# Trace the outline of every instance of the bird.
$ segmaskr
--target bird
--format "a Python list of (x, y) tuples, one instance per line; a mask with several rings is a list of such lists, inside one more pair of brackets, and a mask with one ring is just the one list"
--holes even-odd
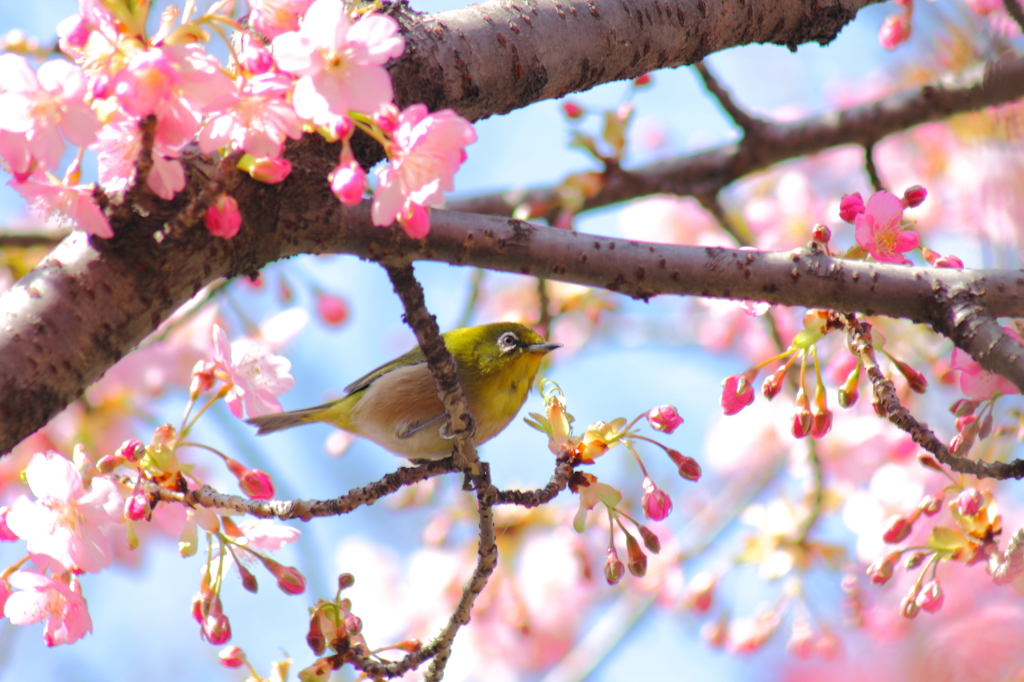
[[(323, 422), (374, 442), (392, 453), (411, 460), (438, 460), (451, 455), (453, 447), (451, 438), (445, 438), (441, 430), (446, 423), (446, 413), (438, 396), (435, 379), (428, 368), (421, 349), (417, 347), (368, 373), (345, 387), (345, 396), (318, 406), (248, 418), (247, 423), (258, 427), (257, 435), (263, 435), (309, 423)], [(562, 346), (544, 340), (537, 332), (520, 323), (500, 322), (448, 331), (442, 337), (456, 364), (458, 377), (466, 398), (468, 408), (476, 420), (475, 442), (479, 445), (493, 438), (505, 429), (524, 404), (545, 354)]]

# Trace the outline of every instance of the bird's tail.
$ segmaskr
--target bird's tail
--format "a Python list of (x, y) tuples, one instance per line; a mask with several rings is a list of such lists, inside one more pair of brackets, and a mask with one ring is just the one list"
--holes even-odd
[(245, 422), (258, 427), (257, 435), (264, 435), (308, 423), (318, 421), (317, 416), (325, 410), (323, 405), (315, 407), (308, 408), (287, 412), (270, 414), (249, 418)]

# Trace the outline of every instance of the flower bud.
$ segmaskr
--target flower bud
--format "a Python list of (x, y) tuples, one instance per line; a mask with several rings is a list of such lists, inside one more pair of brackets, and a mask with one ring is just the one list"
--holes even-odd
[(923, 374), (909, 366), (907, 363), (899, 360), (894, 360), (898, 370), (902, 373), (907, 380), (910, 388), (915, 392), (920, 394), (926, 392), (928, 385), (927, 381)]
[(271, 559), (263, 557), (261, 559), (264, 565), (267, 569), (277, 580), (278, 587), (287, 594), (292, 595), (302, 594), (305, 590), (306, 584), (304, 576), (298, 570), (293, 567), (287, 567)]
[(237, 563), (238, 568), (240, 573), (243, 586), (247, 591), (254, 594), (258, 592), (258, 582), (256, 577), (250, 570), (240, 563)]
[(976, 488), (970, 487), (963, 490), (958, 496), (955, 501), (959, 513), (964, 516), (972, 517), (978, 514), (984, 506), (985, 502), (983, 495)]
[(979, 422), (978, 431), (978, 439), (986, 439), (991, 435), (993, 424), (993, 419), (991, 411), (983, 417)]
[(912, 530), (912, 522), (903, 516), (893, 516), (885, 525), (883, 533), (883, 541), (890, 544), (898, 544), (907, 538)]
[(266, 157), (252, 160), (244, 169), (254, 180), (266, 184), (278, 184), (284, 181), (290, 174), (292, 170), (292, 165), (287, 159), (279, 157)]
[(96, 467), (101, 474), (108, 474), (114, 471), (118, 467), (124, 464), (125, 460), (123, 457), (116, 455), (105, 455), (97, 462)]
[(615, 585), (620, 581), (624, 574), (625, 568), (618, 556), (614, 546), (609, 546), (606, 555), (606, 560), (604, 566), (604, 573), (606, 580), (609, 585)]
[(389, 135), (393, 134), (398, 128), (398, 117), (399, 113), (397, 107), (393, 104), (389, 102), (382, 105), (371, 117), (374, 124), (384, 132)]
[(136, 521), (147, 518), (150, 512), (150, 501), (147, 495), (139, 490), (137, 490), (125, 499), (124, 512), (124, 517), (129, 520)]
[[(819, 406), (816, 399), (811, 412), (812, 418), (811, 437), (816, 439), (824, 437), (831, 429), (832, 421), (832, 412), (825, 406)], [(821, 391), (821, 395), (824, 395), (824, 391)]]
[(315, 662), (306, 668), (298, 672), (297, 677), (300, 682), (327, 682), (331, 676), (333, 671), (333, 665), (332, 658), (318, 658)]
[[(917, 459), (922, 466), (932, 469), (942, 474), (946, 474), (945, 470), (942, 466), (932, 455), (925, 453), (919, 454)], [(944, 496), (944, 492), (939, 494)]]
[(907, 558), (904, 565), (905, 569), (909, 571), (915, 569), (921, 565), (927, 557), (929, 553), (922, 551), (918, 551), (910, 554)]
[(888, 16), (884, 21), (879, 32), (879, 40), (882, 47), (890, 51), (909, 38), (911, 30), (911, 26), (905, 14), (901, 13)]
[(762, 385), (762, 393), (765, 398), (770, 401), (779, 393), (783, 385), (784, 379), (792, 363), (787, 362), (776, 369), (770, 376), (766, 378)]
[(895, 567), (895, 563), (899, 558), (900, 552), (893, 552), (876, 560), (867, 568), (867, 574), (871, 583), (878, 585), (883, 585), (892, 577)]
[(654, 554), (658, 554), (660, 552), (661, 546), (660, 540), (655, 533), (643, 525), (637, 527), (646, 548)]
[(756, 370), (749, 370), (743, 374), (732, 375), (723, 380), (723, 390), (720, 400), (720, 404), (726, 416), (734, 415), (753, 402), (754, 397), (753, 388), (751, 383), (756, 375)]
[(177, 433), (174, 427), (170, 424), (166, 423), (155, 428), (151, 445), (154, 447), (167, 447), (177, 438)]
[(348, 206), (353, 206), (358, 204), (362, 201), (366, 185), (366, 173), (358, 163), (353, 158), (348, 161), (344, 161), (334, 168), (329, 175), (332, 191), (341, 203)]
[(905, 208), (913, 208), (921, 205), (927, 196), (927, 191), (923, 186), (917, 185), (913, 185), (905, 190), (903, 195), (902, 202)]
[(216, 197), (207, 210), (204, 217), (204, 221), (208, 230), (213, 236), (225, 239), (230, 239), (237, 235), (241, 224), (241, 217), (237, 202), (230, 194), (222, 193)]
[(392, 648), (409, 653), (417, 652), (422, 650), (422, 643), (420, 640), (412, 638), (413, 639), (407, 639), (392, 645)]
[(838, 392), (838, 401), (840, 406), (844, 408), (849, 408), (855, 405), (859, 397), (858, 387), (861, 367), (859, 361), (857, 365), (850, 373)]
[(146, 455), (145, 446), (137, 439), (128, 439), (122, 443), (115, 453), (115, 456), (121, 456), (125, 461), (134, 462), (139, 460)]
[(935, 515), (941, 510), (945, 495), (944, 491), (939, 491), (938, 493), (927, 495), (918, 503), (918, 508), (925, 515), (930, 517)]
[(209, 604), (209, 608), (201, 623), (201, 637), (213, 645), (225, 644), (231, 637), (231, 627), (227, 616), (223, 613), (221, 600), (219, 596), (215, 595)]
[(635, 87), (641, 87), (649, 85), (651, 82), (651, 77), (650, 73), (646, 73), (634, 79), (633, 83)]
[(791, 432), (794, 437), (799, 439), (807, 436), (811, 431), (813, 423), (813, 417), (809, 408), (809, 401), (802, 386), (798, 391), (795, 402), (797, 408), (792, 419)]
[(340, 325), (348, 319), (349, 311), (344, 299), (338, 296), (318, 292), (316, 298), (317, 311), (321, 318), (328, 324), (332, 326), (336, 326)]
[(950, 411), (952, 413), (957, 417), (963, 417), (969, 415), (973, 415), (980, 403), (980, 401), (963, 398), (958, 400), (951, 406)]
[(915, 601), (917, 606), (929, 613), (935, 613), (942, 607), (944, 600), (944, 594), (938, 579), (934, 579), (925, 584)]
[(353, 586), (355, 581), (354, 576), (350, 573), (341, 573), (338, 578), (338, 589), (343, 590)]
[(831, 230), (826, 225), (820, 224), (816, 224), (812, 230), (812, 240), (820, 244), (824, 245), (828, 244), (832, 236)]
[(664, 491), (656, 487), (649, 477), (644, 479), (644, 488), (647, 492), (642, 496), (641, 505), (645, 516), (654, 521), (662, 521), (671, 513), (673, 506), (671, 499)]
[(243, 475), (239, 477), (239, 487), (245, 495), (252, 499), (266, 500), (273, 499), (275, 492), (272, 480), (268, 474), (257, 469), (252, 469), (246, 471)]
[(857, 215), (865, 212), (866, 208), (860, 193), (856, 193), (843, 196), (840, 202), (840, 218), (846, 222), (850, 223), (854, 223)]
[(675, 407), (668, 405), (662, 405), (651, 410), (647, 415), (648, 422), (653, 429), (668, 434), (672, 433), (683, 423), (683, 419), (678, 413)]
[(916, 601), (916, 596), (913, 592), (902, 600), (900, 606), (900, 614), (906, 618), (913, 619), (919, 612), (920, 608)]
[(222, 666), (229, 668), (238, 668), (245, 664), (246, 658), (244, 651), (236, 645), (225, 647), (219, 654), (220, 662)]
[(945, 255), (947, 256), (942, 256), (935, 260), (933, 266), (937, 268), (962, 269), (964, 268), (964, 263), (960, 258), (954, 255)]
[(677, 465), (679, 475), (685, 479), (694, 482), (699, 481), (702, 475), (702, 470), (698, 462), (694, 459), (684, 455), (670, 448), (667, 452), (670, 458)]
[(345, 629), (348, 634), (352, 636), (360, 634), (363, 626), (361, 619), (353, 614), (349, 613), (346, 614), (344, 619)]
[(628, 564), (629, 571), (636, 577), (642, 577), (646, 574), (647, 566), (647, 558), (634, 536), (626, 532)]
[(309, 629), (306, 636), (307, 643), (314, 655), (319, 656), (326, 650), (326, 640), (321, 625), (321, 613), (318, 608), (311, 616)]

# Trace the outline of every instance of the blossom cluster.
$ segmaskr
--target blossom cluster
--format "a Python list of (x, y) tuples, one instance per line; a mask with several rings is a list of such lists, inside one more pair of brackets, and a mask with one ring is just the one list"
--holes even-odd
[[(266, 520), (233, 521), (229, 512), (166, 502), (154, 493), (159, 489), (174, 491), (201, 485), (193, 465), (180, 460), (179, 452), (190, 445), (186, 438), (200, 416), (221, 398), (240, 417), (244, 408), (251, 416), (282, 410), (275, 397), (292, 385), (288, 361), (251, 339), (240, 339), (229, 345), (223, 329), (213, 325), (213, 360), (199, 360), (193, 371), (190, 400), (180, 428), (165, 424), (156, 428), (149, 446), (136, 439), (126, 440), (115, 452), (92, 458), (83, 446), (77, 446), (71, 459), (53, 450), (32, 455), (23, 474), (28, 490), (0, 509), (0, 541), (25, 542), (26, 555), (0, 573), (0, 613), (17, 626), (44, 621), (44, 640), (48, 646), (73, 643), (93, 630), (81, 577), (110, 567), (117, 551), (138, 549), (143, 530), (161, 529), (178, 537), (179, 553), (185, 558), (200, 550), (200, 531), (207, 533), (208, 554), (199, 591), (191, 606), (203, 639), (219, 645), (229, 641), (232, 631), (219, 593), (228, 570), (235, 565), (245, 588), (255, 593), (258, 584), (250, 566), (261, 563), (285, 594), (302, 594), (306, 579), (295, 568), (278, 563), (268, 555), (299, 538), (298, 530)], [(265, 472), (250, 468), (210, 447), (200, 446), (219, 457), (244, 494), (251, 499), (271, 499), (274, 495), (273, 481)], [(208, 402), (192, 416), (198, 397), (213, 390)]]
[[(346, 205), (360, 202), (367, 188), (367, 175), (351, 153), (349, 139), (358, 128), (382, 145), (389, 162), (378, 171), (372, 206), (373, 223), (386, 227), (397, 220), (411, 237), (422, 238), (429, 230), (428, 207), (440, 205), (476, 134), (470, 124), (449, 109), (432, 113), (419, 103), (400, 111), (394, 106), (392, 82), (384, 64), (401, 56), (406, 46), (394, 18), (369, 10), (353, 10), (337, 0), (253, 1), (249, 33), (231, 18), (234, 2), (217, 2), (204, 14), (196, 13), (195, 4), (165, 9), (159, 29), (151, 36), (145, 32), (150, 3), (114, 3), (80, 0), (78, 13), (59, 24), (59, 49), (68, 58), (51, 59), (34, 71), (25, 56), (10, 53), (0, 56), (0, 159), (13, 176), (10, 183), (37, 211), (104, 239), (114, 236), (106, 208), (137, 181), (166, 201), (185, 188), (187, 178), (181, 155), (193, 143), (206, 155), (242, 154), (238, 167), (263, 183), (283, 182), (292, 167), (283, 155), (285, 142), (315, 129), (328, 139), (343, 141), (339, 164), (330, 175), (331, 189)], [(235, 199), (221, 192), (206, 209), (206, 225), (216, 237), (233, 238), (242, 222)], [(238, 31), (227, 67), (206, 51), (203, 44), (228, 26)], [(99, 186), (79, 184), (84, 150), (97, 152)], [(68, 142), (79, 150), (61, 178), (55, 177)], [(144, 179), (135, 177), (141, 168), (147, 169)]]

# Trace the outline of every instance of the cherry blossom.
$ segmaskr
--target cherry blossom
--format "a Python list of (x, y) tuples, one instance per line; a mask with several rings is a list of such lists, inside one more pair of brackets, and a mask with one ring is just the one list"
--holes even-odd
[(36, 499), (33, 503), (25, 494), (15, 499), (7, 515), (7, 524), (12, 531), (27, 542), (27, 548), (38, 566), (63, 571), (97, 572), (110, 565), (112, 558), (111, 542), (106, 533), (107, 526), (120, 522), (124, 503), (113, 482), (103, 477), (94, 477), (88, 490), (84, 487), (81, 475), (69, 460), (57, 452), (35, 454), (24, 471), (26, 480)]
[(476, 141), (476, 134), (471, 124), (449, 109), (429, 114), (425, 105), (415, 104), (400, 113), (392, 147), (389, 151), (390, 164), (378, 171), (379, 184), (375, 192), (371, 216), (375, 225), (386, 226), (398, 219), (413, 238), (425, 236), (422, 223), (425, 217), (424, 207), (442, 205), (444, 192), (454, 189), (453, 176), (465, 158), (464, 147)]
[(215, 352), (215, 361), (220, 369), (227, 373), (231, 387), (226, 397), (226, 401), (232, 413), (241, 419), (243, 412), (243, 405), (249, 417), (279, 412), (283, 410), (276, 397), (292, 388), (295, 380), (288, 373), (292, 365), (286, 358), (274, 355), (263, 345), (253, 340), (244, 338), (229, 344), (225, 331), (218, 325), (213, 328)]
[(24, 57), (10, 53), (0, 55), (0, 129), (16, 135), (7, 137), (3, 146), (4, 158), (14, 173), (27, 173), (30, 169), (25, 160), (29, 157), (34, 158), (43, 169), (52, 169), (58, 165), (65, 148), (62, 135), (76, 146), (87, 146), (95, 140), (100, 123), (96, 115), (84, 101), (86, 90), (86, 80), (80, 68), (63, 60), (49, 61), (40, 66), (38, 73), (34, 72)]
[(228, 105), (209, 116), (198, 138), (200, 149), (205, 153), (211, 153), (222, 148), (244, 151), (258, 158), (280, 156), (285, 138), (298, 139), (302, 133), (301, 120), (285, 99), (291, 88), (291, 78), (281, 73), (267, 73), (248, 80), (240, 79), (237, 84), (238, 94)]
[(333, 0), (317, 0), (309, 8), (297, 31), (286, 32), (272, 39), (272, 51), (279, 69), (300, 77), (295, 86), (292, 102), (298, 115), (319, 125), (330, 125), (350, 111), (371, 114), (392, 100), (393, 93), (390, 75), (382, 66), (391, 58), (400, 56), (404, 50), (404, 38), (398, 34), (398, 24), (391, 17), (370, 13), (354, 21), (350, 20), (344, 5)]
[(901, 264), (910, 262), (902, 254), (917, 248), (919, 244), (919, 238), (916, 232), (903, 229), (901, 224), (903, 209), (903, 204), (899, 197), (884, 191), (875, 193), (869, 200), (865, 212), (857, 215), (855, 219), (857, 243), (874, 258), (880, 262)]
[(8, 579), (10, 586), (20, 590), (10, 595), (4, 605), (4, 614), (14, 625), (26, 625), (45, 620), (44, 639), (47, 646), (73, 643), (92, 631), (92, 622), (84, 599), (81, 594), (65, 584), (35, 571), (23, 570), (11, 574)]
[(308, 10), (313, 0), (250, 0), (249, 4), (251, 9), (250, 22), (254, 28), (268, 38), (272, 39), (283, 33), (298, 30), (301, 16)]
[[(980, 365), (966, 352), (958, 348), (953, 348), (950, 369), (961, 371), (959, 382), (961, 390), (967, 397), (977, 400), (987, 400), (998, 394), (1016, 394), (1020, 392), (1016, 385), (1005, 378), (982, 369)], [(1006, 333), (1019, 343), (1024, 343), (1020, 334), (1013, 327), (1002, 327)]]
[(107, 218), (92, 197), (93, 185), (65, 185), (47, 177), (39, 176), (38, 179), (29, 179), (22, 182), (11, 181), (7, 183), (19, 192), (40, 216), (55, 218), (60, 222), (102, 238), (113, 238), (113, 231)]

